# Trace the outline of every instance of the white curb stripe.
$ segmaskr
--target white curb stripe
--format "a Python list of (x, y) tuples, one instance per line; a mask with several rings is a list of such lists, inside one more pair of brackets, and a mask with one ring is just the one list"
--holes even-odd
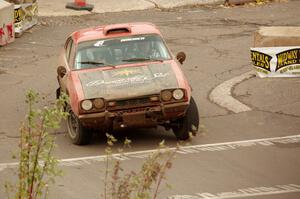
[(250, 78), (255, 74), (253, 71), (251, 71), (238, 76), (224, 82), (213, 89), (209, 96), (209, 99), (213, 102), (235, 113), (246, 112), (244, 111), (249, 111), (252, 109), (231, 96), (231, 92), (233, 87), (241, 82)]
[[(273, 146), (277, 144), (285, 144), (300, 143), (300, 134), (298, 135), (287, 136), (281, 137), (277, 137), (257, 139), (250, 140), (236, 141), (230, 142), (218, 143), (199, 145), (186, 146), (180, 147), (177, 153), (180, 154), (193, 154), (201, 152), (207, 152), (222, 151), (233, 150), (246, 147), (261, 146)], [(98, 156), (93, 156), (74, 158), (63, 159), (59, 160), (60, 166), (77, 166), (86, 164), (90, 164), (94, 162), (102, 162), (106, 160), (107, 155), (100, 155)], [(143, 159), (147, 157), (152, 153), (158, 151), (155, 149), (153, 150), (148, 150), (131, 152), (114, 154), (111, 156), (115, 159), (122, 160)], [(3, 171), (4, 169), (17, 167), (18, 163), (16, 162), (14, 163), (0, 163), (0, 171)], [(174, 150), (177, 148), (173, 147), (167, 150)]]
[(193, 195), (176, 195), (168, 197), (168, 199), (225, 199), (238, 198), (251, 197), (258, 196), (271, 195), (280, 194), (291, 193), (300, 192), (300, 185), (294, 184), (289, 184), (285, 185), (277, 185), (270, 187), (271, 186), (265, 187), (255, 187), (239, 189), (235, 191), (227, 192), (223, 192), (214, 194), (206, 192), (204, 193), (197, 193)]

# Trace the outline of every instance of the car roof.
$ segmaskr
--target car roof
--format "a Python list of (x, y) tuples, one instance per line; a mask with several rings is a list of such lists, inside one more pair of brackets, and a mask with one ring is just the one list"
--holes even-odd
[(71, 35), (73, 38), (75, 43), (79, 43), (85, 41), (95, 40), (100, 39), (104, 39), (116, 37), (127, 36), (135, 35), (148, 34), (156, 34), (161, 35), (160, 31), (158, 30), (154, 24), (146, 22), (136, 22), (134, 23), (130, 23), (114, 24), (106, 25), (90, 28), (80, 30), (72, 33)]

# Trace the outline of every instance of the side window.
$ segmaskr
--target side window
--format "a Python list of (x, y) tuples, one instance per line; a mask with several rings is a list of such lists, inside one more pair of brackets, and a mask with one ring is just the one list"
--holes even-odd
[(68, 63), (71, 68), (75, 67), (73, 65), (75, 54), (75, 46), (73, 42), (73, 40), (71, 40), (71, 46), (69, 55), (68, 62)]
[(69, 63), (71, 51), (72, 45), (73, 47), (73, 42), (72, 38), (69, 38), (66, 43), (65, 50), (67, 51), (65, 53), (67, 62)]

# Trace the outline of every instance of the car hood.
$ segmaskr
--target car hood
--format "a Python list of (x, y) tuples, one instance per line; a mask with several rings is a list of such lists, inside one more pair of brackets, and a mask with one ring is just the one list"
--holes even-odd
[(106, 100), (127, 98), (153, 94), (158, 94), (162, 89), (178, 88), (178, 82), (175, 74), (170, 63), (161, 63), (159, 64), (151, 64), (137, 67), (133, 66), (129, 67), (116, 68), (109, 70), (104, 70), (90, 71), (82, 73), (79, 73), (79, 77), (82, 87), (85, 99), (101, 98), (105, 98)]

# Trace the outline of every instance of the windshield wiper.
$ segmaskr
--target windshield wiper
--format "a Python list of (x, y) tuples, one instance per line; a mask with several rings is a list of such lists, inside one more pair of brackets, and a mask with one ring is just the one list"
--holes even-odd
[(145, 58), (133, 58), (129, 59), (124, 59), (121, 61), (131, 62), (146, 61), (156, 61), (163, 62), (163, 60), (159, 59)]
[(102, 65), (106, 64), (102, 62), (88, 61), (82, 61), (77, 63), (86, 64), (88, 64), (99, 65), (97, 64)]
[(102, 62), (88, 61), (82, 61), (77, 63), (83, 64), (87, 64), (98, 65), (102, 65), (114, 67), (114, 65), (109, 64)]

